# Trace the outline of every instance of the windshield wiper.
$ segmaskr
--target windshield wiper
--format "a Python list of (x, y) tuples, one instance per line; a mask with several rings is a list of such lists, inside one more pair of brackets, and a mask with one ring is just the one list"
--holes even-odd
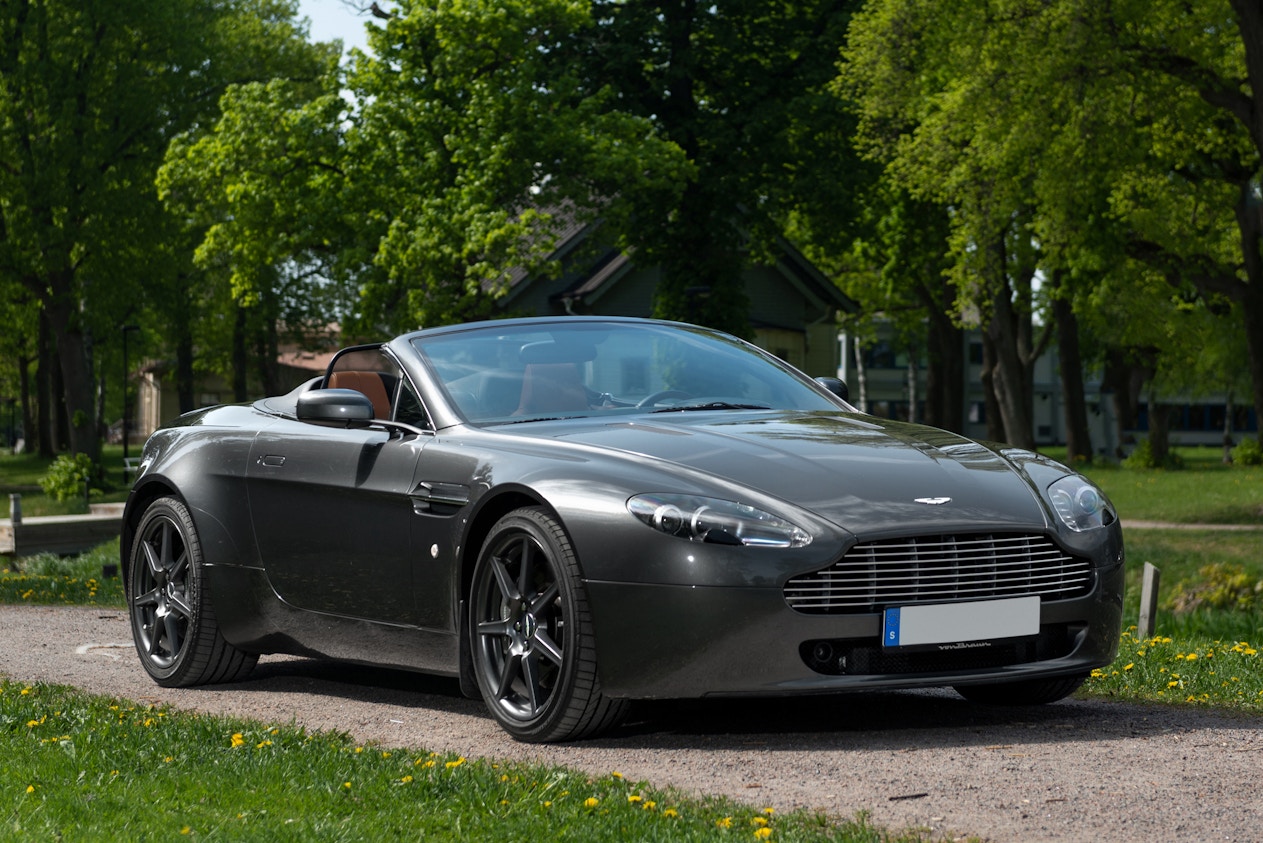
[(741, 404), (722, 401), (715, 401), (702, 403), (681, 405), (662, 408), (650, 411), (654, 413), (689, 411), (724, 410), (770, 410), (769, 406), (757, 404)]

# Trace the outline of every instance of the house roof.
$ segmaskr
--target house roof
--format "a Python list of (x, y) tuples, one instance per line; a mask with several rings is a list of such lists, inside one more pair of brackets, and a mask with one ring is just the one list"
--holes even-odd
[[(601, 248), (598, 244), (589, 260), (572, 262), (567, 268), (571, 283), (549, 296), (550, 300), (570, 304), (581, 301), (590, 305), (617, 283), (634, 265), (635, 249), (623, 251), (610, 247)], [(833, 308), (851, 313), (859, 311), (859, 305), (841, 290), (795, 246), (786, 237), (778, 236), (776, 240), (776, 257), (772, 268), (788, 280), (807, 300), (820, 309)], [(566, 216), (564, 225), (558, 232), (556, 246), (549, 256), (549, 260), (564, 260), (588, 243), (600, 226), (600, 222), (583, 223)], [(511, 274), (505, 302), (509, 303), (535, 280), (526, 270), (517, 269)]]

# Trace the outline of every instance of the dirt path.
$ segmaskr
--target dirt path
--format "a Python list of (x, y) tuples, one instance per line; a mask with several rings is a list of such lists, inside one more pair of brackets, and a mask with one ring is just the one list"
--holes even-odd
[(166, 690), (150, 682), (137, 661), (124, 612), (98, 609), (0, 606), (0, 672), (14, 679), (70, 684), (93, 692), (195, 710), (348, 732), (365, 741), (482, 756), (531, 760), (606, 773), (617, 769), (629, 778), (703, 794), (724, 794), (760, 807), (813, 807), (844, 817), (866, 809), (875, 823), (894, 829), (922, 826), (943, 834), (970, 834), (997, 841), (1072, 841), (1263, 840), (1263, 807), (1258, 793), (1263, 774), (1263, 719), (1093, 701), (1070, 701), (1046, 707), (998, 710), (975, 707), (947, 692), (886, 693), (780, 701), (662, 704), (645, 706), (628, 726), (607, 738), (573, 745), (539, 747), (519, 744), (504, 736), (478, 703), (463, 699), (452, 681), (282, 657), (265, 657), (247, 683), (190, 690)]

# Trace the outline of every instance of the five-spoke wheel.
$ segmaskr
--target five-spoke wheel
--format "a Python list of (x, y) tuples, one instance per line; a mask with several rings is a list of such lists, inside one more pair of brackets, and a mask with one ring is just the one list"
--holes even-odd
[(242, 652), (226, 642), (220, 633), (203, 576), (201, 549), (193, 521), (185, 505), (175, 498), (158, 498), (146, 509), (137, 526), (129, 560), (128, 585), (129, 611), (135, 644), (143, 666), (160, 685), (171, 687), (237, 680), (249, 672), (257, 661), (257, 655)]
[(550, 516), (539, 509), (527, 508), (508, 514), (495, 525), (482, 548), (473, 577), (469, 631), (474, 670), (481, 693), (492, 714), (509, 733), (523, 741), (555, 741), (585, 737), (612, 726), (624, 717), (626, 702), (603, 697), (597, 679), (592, 624), (573, 549), (562, 527)]

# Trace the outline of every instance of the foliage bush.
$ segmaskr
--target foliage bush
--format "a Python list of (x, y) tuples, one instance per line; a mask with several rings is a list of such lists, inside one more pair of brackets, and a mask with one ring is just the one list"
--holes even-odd
[(1250, 438), (1246, 437), (1231, 451), (1234, 464), (1246, 466), (1258, 466), (1263, 465), (1263, 445), (1258, 438)]
[(1177, 470), (1184, 468), (1184, 462), (1182, 457), (1171, 448), (1163, 460), (1159, 461), (1156, 457), (1149, 438), (1142, 438), (1131, 454), (1122, 462), (1122, 466), (1129, 469), (1158, 469)]
[(1250, 575), (1239, 565), (1220, 563), (1214, 563), (1199, 568), (1199, 579), (1193, 582), (1181, 581), (1172, 590), (1171, 594), (1164, 602), (1173, 612), (1181, 613), (1205, 609), (1249, 610), (1258, 605), (1263, 596), (1263, 581)]
[(45, 493), (58, 501), (65, 501), (85, 497), (85, 486), (89, 488), (98, 473), (97, 468), (91, 459), (85, 454), (68, 455), (62, 454), (56, 458), (45, 475), (38, 482)]

